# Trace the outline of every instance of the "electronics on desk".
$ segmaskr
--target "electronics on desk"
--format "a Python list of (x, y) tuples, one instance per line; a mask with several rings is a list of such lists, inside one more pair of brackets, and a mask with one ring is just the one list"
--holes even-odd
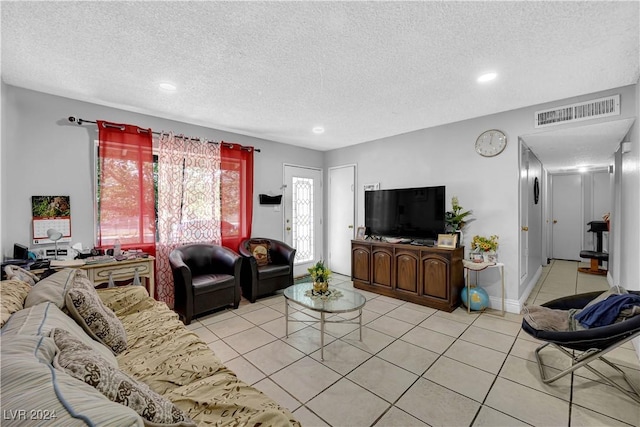
[(29, 258), (29, 254), (28, 247), (15, 243), (14, 246), (13, 255), (13, 259), (18, 260), (26, 260)]
[(29, 268), (30, 270), (47, 269), (50, 267), (50, 261), (48, 260), (38, 260), (30, 264)]
[[(56, 255), (56, 249), (46, 249), (45, 253), (46, 257), (55, 257)], [(57, 251), (57, 255), (60, 256), (66, 257), (68, 254), (68, 250), (66, 249), (62, 249), (58, 248)]]

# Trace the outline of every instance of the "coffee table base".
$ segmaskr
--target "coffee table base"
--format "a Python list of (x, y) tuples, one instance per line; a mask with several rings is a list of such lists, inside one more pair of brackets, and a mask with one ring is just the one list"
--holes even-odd
[[(321, 345), (320, 344), (321, 356), (321, 361), (324, 361), (324, 345), (325, 323), (334, 323), (357, 324), (359, 325), (359, 341), (362, 341), (362, 308), (358, 309), (358, 314), (352, 318), (337, 320), (329, 320), (339, 315), (337, 314), (332, 314), (329, 319), (326, 319), (326, 313), (321, 310), (319, 318), (306, 313), (302, 313), (312, 320), (304, 320), (290, 319), (289, 314), (289, 299), (285, 299), (285, 328), (286, 338), (288, 338), (288, 326), (289, 322), (309, 322), (320, 323)], [(357, 322), (353, 321), (357, 319)]]

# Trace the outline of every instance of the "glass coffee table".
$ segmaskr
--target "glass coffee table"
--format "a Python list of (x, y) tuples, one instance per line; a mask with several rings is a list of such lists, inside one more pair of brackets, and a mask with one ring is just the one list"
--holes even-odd
[[(366, 302), (366, 298), (361, 294), (357, 292), (330, 286), (328, 291), (322, 295), (313, 291), (313, 282), (305, 282), (288, 287), (284, 291), (285, 302), (286, 336), (288, 339), (288, 328), (289, 322), (320, 322), (320, 327), (321, 343), (320, 347), (321, 353), (321, 361), (324, 361), (324, 336), (326, 323), (347, 323), (359, 325), (359, 338), (362, 342), (362, 309)], [(315, 312), (319, 313), (319, 318), (305, 313), (311, 320), (304, 320), (290, 319), (289, 312), (289, 306), (291, 302)], [(346, 313), (357, 312), (353, 317), (334, 320), (338, 315)]]

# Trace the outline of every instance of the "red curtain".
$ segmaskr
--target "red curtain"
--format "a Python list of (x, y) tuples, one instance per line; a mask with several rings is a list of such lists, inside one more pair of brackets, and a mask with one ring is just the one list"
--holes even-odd
[(140, 249), (155, 256), (156, 219), (152, 141), (152, 129), (142, 129), (136, 126), (98, 121), (99, 137), (99, 175), (98, 202), (98, 247), (104, 249), (112, 248), (117, 238), (120, 242), (122, 249)]
[(241, 145), (222, 142), (220, 151), (221, 161), (221, 229), (222, 245), (231, 249), (237, 251), (241, 241), (251, 236), (251, 232), (253, 205), (253, 161), (254, 151), (252, 147), (242, 147)]

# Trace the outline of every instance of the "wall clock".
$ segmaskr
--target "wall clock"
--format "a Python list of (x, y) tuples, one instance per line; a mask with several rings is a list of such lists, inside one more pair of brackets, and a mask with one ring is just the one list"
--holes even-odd
[(477, 139), (475, 145), (475, 149), (477, 153), (485, 157), (492, 157), (498, 155), (506, 148), (507, 140), (506, 135), (502, 131), (493, 129), (483, 132)]

